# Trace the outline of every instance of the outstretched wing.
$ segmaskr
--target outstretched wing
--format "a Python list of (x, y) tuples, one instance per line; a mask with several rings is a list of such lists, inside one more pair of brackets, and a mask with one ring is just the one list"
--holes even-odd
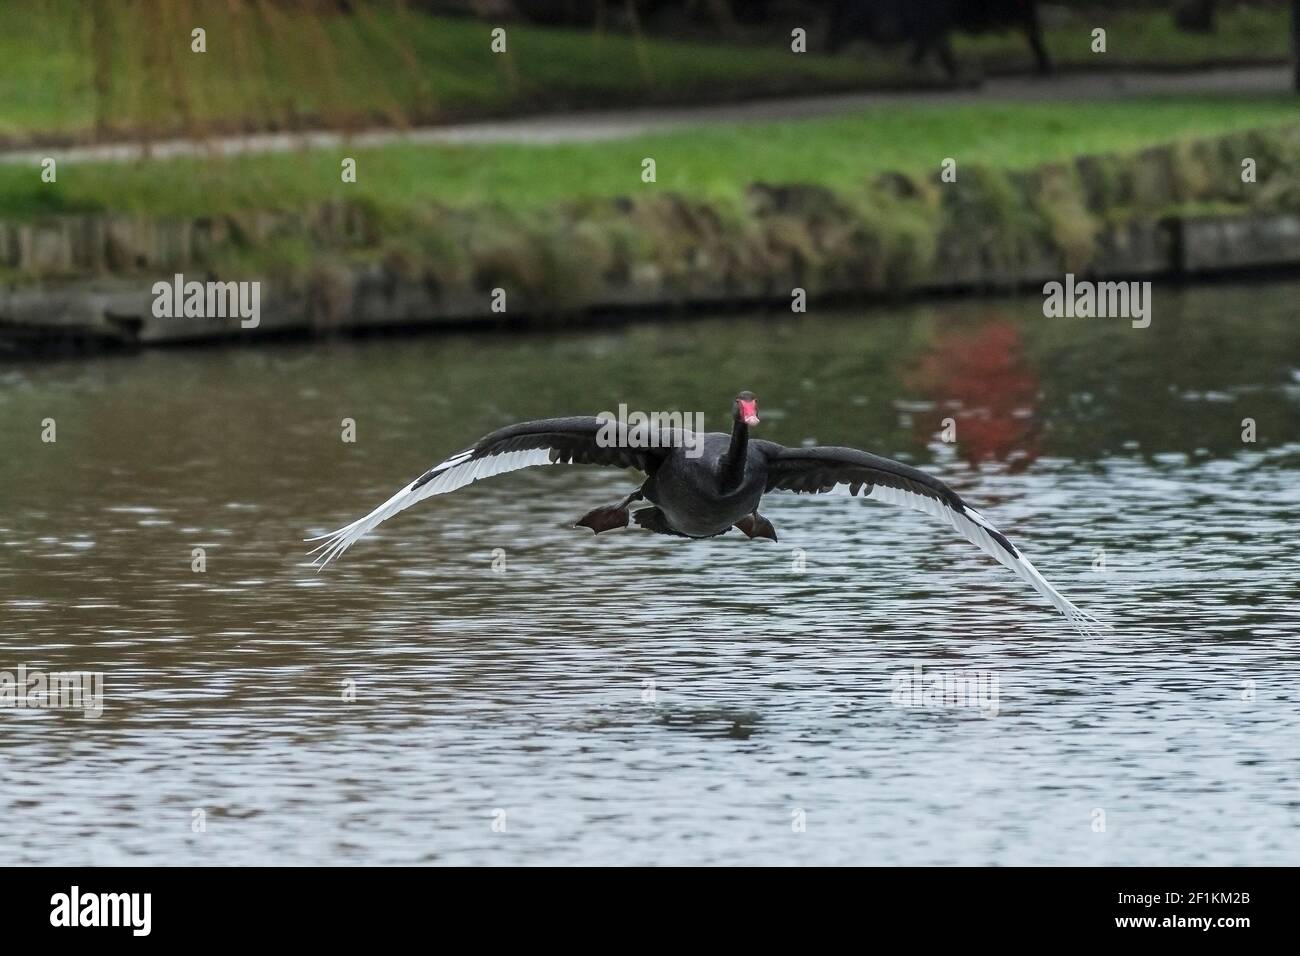
[(428, 497), (449, 493), (480, 479), (536, 465), (567, 464), (589, 464), (638, 469), (651, 474), (671, 448), (687, 443), (688, 436), (679, 430), (648, 425), (625, 429), (614, 421), (597, 417), (573, 417), (533, 421), (507, 426), (480, 439), (475, 445), (450, 457), (424, 473), (370, 513), (333, 533), (306, 540), (325, 542), (312, 551), (318, 570), (343, 553), (346, 549), (386, 519)]
[(813, 493), (858, 495), (928, 513), (950, 524), (955, 530), (1037, 590), (1082, 633), (1090, 634), (1102, 626), (1096, 618), (1076, 607), (1050, 584), (1026, 557), (982, 515), (943, 482), (911, 466), (855, 449), (839, 447), (788, 448), (769, 442), (753, 442), (764, 452), (768, 466), (767, 491), (786, 490), (798, 493)]

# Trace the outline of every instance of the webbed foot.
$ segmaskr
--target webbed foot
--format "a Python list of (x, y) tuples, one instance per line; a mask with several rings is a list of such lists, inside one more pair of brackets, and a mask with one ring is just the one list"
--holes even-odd
[(575, 527), (580, 526), (587, 527), (597, 534), (607, 531), (615, 530), (628, 527), (630, 516), (628, 508), (624, 506), (614, 505), (597, 508), (587, 513), (575, 523)]
[(736, 522), (735, 526), (751, 539), (758, 538), (766, 538), (776, 542), (778, 538), (774, 528), (770, 521), (759, 513), (755, 512)]

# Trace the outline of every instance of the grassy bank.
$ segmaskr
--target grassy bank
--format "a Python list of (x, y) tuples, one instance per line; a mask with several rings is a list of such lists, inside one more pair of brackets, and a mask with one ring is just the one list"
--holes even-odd
[[(197, 4), (157, 0), (83, 5), (72, 0), (34, 0), (0, 7), (0, 102), (0, 138), (11, 143), (240, 130), (412, 123), (600, 105), (613, 106), (914, 84), (927, 77), (905, 63), (905, 51), (860, 48), (840, 57), (790, 53), (785, 33), (747, 44), (695, 43), (510, 24), (507, 54), (489, 51), (489, 25), (475, 20), (429, 17), (379, 4), (357, 4), (352, 16), (320, 14), (288, 4), (247, 2)], [(1046, 32), (1047, 44), (1062, 66), (1186, 65), (1227, 60), (1273, 60), (1287, 56), (1288, 25), (1284, 8), (1226, 10), (1216, 35), (1200, 36), (1176, 32), (1167, 12), (1073, 12)], [(1028, 68), (1030, 54), (1022, 36), (1011, 33), (956, 39), (965, 67), (995, 72)], [(1108, 28), (1108, 53), (1098, 56), (1088, 48), (1094, 26)], [(188, 38), (195, 25), (207, 30), (207, 53), (191, 53)]]
[[(370, 195), (221, 212), (191, 164), (130, 167), (143, 179), (117, 182), (118, 198), (107, 197), (102, 212), (0, 219), (0, 322), (23, 340), (69, 339), (133, 344), (242, 335), (237, 319), (197, 315), (182, 319), (153, 317), (149, 293), (158, 277), (180, 274), (264, 281), (262, 335), (469, 321), (554, 321), (615, 308), (663, 311), (690, 305), (765, 301), (786, 304), (797, 287), (813, 299), (1036, 286), (1069, 272), (1100, 278), (1188, 277), (1221, 270), (1295, 267), (1299, 262), (1300, 126), (1276, 123), (1248, 129), (1221, 123), (1214, 129), (1184, 121), (1180, 140), (1148, 134), (1149, 109), (1120, 124), (1110, 105), (1082, 135), (1062, 138), (1060, 125), (1016, 148), (1000, 141), (957, 149), (949, 126), (917, 172), (886, 168), (891, 157), (922, 158), (904, 150), (863, 159), (811, 134), (785, 139), (766, 128), (732, 130), (740, 146), (773, 154), (773, 166), (737, 154), (698, 156), (705, 168), (727, 177), (676, 191), (638, 182), (639, 152), (628, 153), (634, 186), (603, 194), (605, 183), (570, 176), (547, 203), (531, 187), (547, 180), (536, 149), (516, 151), (534, 161), (484, 191), (397, 201), (392, 180)], [(935, 155), (957, 152), (958, 178), (941, 182)], [(159, 210), (189, 208), (195, 195), (213, 207), (203, 214), (162, 215)], [(1061, 155), (1067, 142), (1127, 147)], [(1242, 181), (1242, 159), (1256, 160), (1257, 181)], [(498, 290), (509, 298), (509, 316), (492, 306)], [(459, 184), (444, 167), (443, 191)], [(228, 182), (246, 190), (249, 179), (241, 173)], [(120, 212), (127, 197), (138, 203), (134, 214)], [(842, 158), (843, 168), (810, 159)]]
[[(1065, 21), (1044, 31), (1046, 45), (1057, 63), (1066, 68), (1112, 68), (1128, 66), (1171, 67), (1236, 63), (1281, 61), (1290, 57), (1290, 23), (1288, 10), (1282, 5), (1270, 7), (1235, 7), (1219, 10), (1217, 31), (1208, 35), (1175, 30), (1169, 11), (1099, 9), (1095, 11), (1072, 9), (1063, 12)], [(973, 37), (957, 36), (953, 44), (958, 55), (981, 62), (992, 71), (1027, 70), (1033, 66), (1033, 58), (1023, 38), (1014, 32)], [(1100, 55), (1092, 51), (1092, 30), (1099, 27), (1107, 30), (1107, 52)]]
[[(902, 77), (897, 58), (796, 56), (784, 44), (775, 48), (638, 39), (626, 34), (508, 25), (507, 53), (495, 55), (489, 47), (491, 25), (471, 19), (441, 18), (358, 3), (355, 16), (309, 14), (286, 4), (212, 3), (191, 11), (185, 3), (98, 4), (93, 19), (76, 0), (39, 0), (40, 16), (18, 4), (0, 6), (0, 96), (6, 103), (0, 134), (16, 141), (33, 134), (127, 136), (146, 129), (155, 133), (412, 123), (599, 105), (639, 104), (871, 86)], [(189, 52), (189, 33), (196, 24), (207, 29), (207, 54)], [(160, 22), (146, 27), (141, 11), (154, 7)]]
[[(462, 209), (490, 205), (516, 210), (538, 209), (562, 201), (648, 196), (666, 192), (726, 202), (735, 199), (753, 182), (798, 183), (851, 191), (882, 171), (934, 177), (943, 158), (956, 158), (958, 165), (1017, 170), (1088, 154), (1132, 152), (1162, 142), (1295, 123), (1293, 96), (1245, 98), (1227, 96), (1070, 104), (1041, 104), (881, 107), (859, 115), (799, 122), (744, 125), (659, 134), (630, 140), (555, 146), (431, 147), (409, 146), (129, 164), (63, 164), (56, 184), (42, 183), (36, 169), (0, 166), (0, 216), (13, 221), (59, 212), (122, 212), (160, 218), (183, 218), (250, 210), (293, 211), (340, 199), (362, 203), (396, 226), (417, 207), (435, 205)], [(357, 182), (341, 183), (340, 156), (357, 159)], [(644, 157), (656, 159), (657, 183), (640, 181)]]

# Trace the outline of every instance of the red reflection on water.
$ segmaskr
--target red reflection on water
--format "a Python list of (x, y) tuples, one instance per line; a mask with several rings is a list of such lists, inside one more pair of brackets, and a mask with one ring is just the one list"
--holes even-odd
[(906, 384), (921, 396), (935, 403), (935, 409), (916, 414), (914, 421), (920, 437), (929, 442), (941, 432), (943, 419), (953, 417), (955, 424), (957, 455), (974, 467), (984, 461), (1006, 462), (1013, 471), (1025, 468), (1039, 456), (1039, 430), (1035, 408), (1041, 380), (1027, 362), (1019, 328), (1007, 320), (993, 319), (976, 328), (954, 327), (942, 330)]

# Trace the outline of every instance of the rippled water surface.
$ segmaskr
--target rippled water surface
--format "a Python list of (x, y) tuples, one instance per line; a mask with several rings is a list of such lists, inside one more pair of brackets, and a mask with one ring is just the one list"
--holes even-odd
[[(196, 350), (0, 366), (0, 670), (101, 671), (106, 707), (98, 719), (65, 710), (0, 708), (0, 801), (8, 863), (535, 863), (1272, 864), (1300, 862), (1300, 341), (1297, 284), (1157, 289), (1149, 330), (1118, 320), (1044, 320), (1037, 298), (790, 317), (749, 315), (558, 334), (464, 335)], [(737, 389), (758, 392), (767, 439), (857, 445), (935, 470), (984, 511), (1075, 601), (1115, 626), (1103, 641), (1078, 637), (1030, 589), (928, 516), (859, 500), (772, 496), (764, 505), (782, 540), (686, 542), (633, 530), (594, 538), (571, 521), (633, 488), (633, 474), (573, 467), (505, 475), (403, 513), (319, 575), (306, 566), (301, 539), (360, 516), (431, 464), (489, 430), (514, 420), (630, 408), (698, 410), (717, 429)], [(923, 679), (980, 672), (986, 696), (956, 707), (894, 691), (920, 667)], [(340, 440), (346, 418), (356, 420), (356, 443)]]

